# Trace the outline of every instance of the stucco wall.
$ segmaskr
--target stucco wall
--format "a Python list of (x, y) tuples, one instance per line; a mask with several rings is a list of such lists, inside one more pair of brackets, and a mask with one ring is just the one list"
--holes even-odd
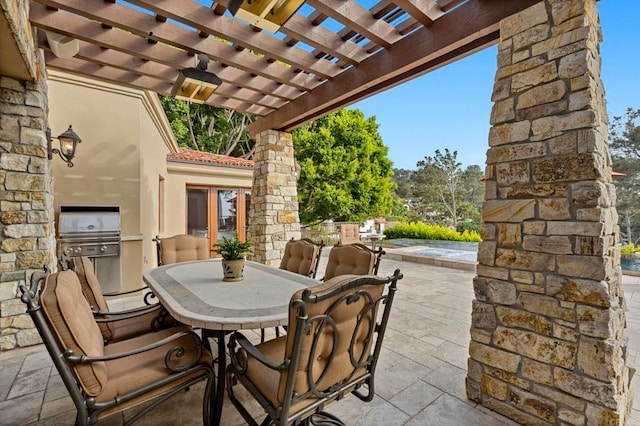
[(54, 158), (52, 166), (55, 179), (54, 196), (54, 206), (57, 214), (61, 205), (119, 205), (121, 210), (122, 234), (124, 238), (120, 263), (122, 290), (137, 288), (142, 284), (142, 273), (144, 269), (155, 265), (152, 239), (157, 232), (157, 182), (159, 174), (166, 174), (166, 156), (170, 151), (167, 134), (163, 134), (162, 119), (154, 116), (162, 112), (155, 96), (141, 92), (64, 74), (51, 72), (49, 79), (50, 113), (50, 125), (54, 136), (60, 134), (71, 124), (83, 141), (79, 144), (73, 167), (69, 168), (58, 158)]

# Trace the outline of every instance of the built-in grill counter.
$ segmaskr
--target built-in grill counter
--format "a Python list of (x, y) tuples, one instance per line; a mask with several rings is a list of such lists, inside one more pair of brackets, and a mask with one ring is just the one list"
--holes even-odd
[(87, 256), (93, 260), (96, 270), (96, 274), (103, 288), (103, 292), (107, 293), (120, 291), (121, 220), (119, 206), (61, 206), (58, 221), (58, 257), (64, 253), (70, 257)]

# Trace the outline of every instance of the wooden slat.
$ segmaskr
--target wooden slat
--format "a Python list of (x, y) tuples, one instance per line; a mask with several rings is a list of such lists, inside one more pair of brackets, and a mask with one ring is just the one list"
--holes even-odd
[[(285, 40), (288, 46), (292, 46), (296, 43), (290, 44), (289, 40), (301, 41), (325, 53), (351, 64), (357, 64), (364, 60), (368, 55), (361, 47), (354, 43), (350, 42), (344, 42), (334, 33), (323, 27), (313, 23), (310, 19), (305, 18), (299, 14), (295, 14), (281, 27), (280, 31), (288, 36)], [(228, 6), (228, 0), (221, 0), (215, 3), (226, 7)]]
[[(212, 38), (203, 39), (199, 37), (197, 33), (169, 23), (159, 24), (154, 17), (117, 4), (107, 4), (105, 8), (93, 1), (77, 0), (39, 0), (38, 2), (47, 5), (53, 5), (62, 9), (66, 8), (74, 13), (81, 15), (93, 20), (101, 20), (135, 34), (139, 37), (146, 38), (152, 32), (154, 38), (168, 45), (174, 46), (183, 50), (206, 54), (211, 58), (253, 73), (305, 90), (318, 85), (319, 81), (311, 75), (303, 73), (296, 73), (290, 68), (277, 63), (269, 64), (265, 59), (247, 51), (238, 52), (232, 46)], [(56, 12), (43, 10), (35, 11), (32, 4), (31, 22), (38, 23), (39, 17), (55, 14), (62, 14), (58, 21), (62, 26), (52, 28), (53, 31), (75, 33), (83, 25), (78, 23), (74, 29), (70, 29), (65, 26), (66, 21), (71, 21), (71, 15), (61, 11)], [(83, 24), (87, 24), (87, 19), (80, 19)]]
[(128, 2), (160, 14), (165, 15), (174, 20), (193, 27), (203, 32), (208, 33), (261, 53), (268, 57), (276, 59), (324, 78), (332, 78), (340, 72), (339, 67), (328, 61), (316, 58), (308, 52), (299, 48), (287, 46), (284, 42), (266, 33), (253, 31), (251, 27), (228, 17), (215, 15), (210, 9), (191, 0), (151, 1), (144, 0), (130, 0)]
[(432, 24), (433, 22), (444, 14), (439, 5), (433, 0), (393, 0), (394, 3), (423, 25), (428, 26)]
[(500, 20), (537, 3), (539, 0), (512, 0), (508, 2), (470, 0), (437, 20), (429, 27), (420, 28), (394, 45), (393, 49), (380, 52), (366, 60), (357, 68), (351, 68), (334, 79), (309, 92), (249, 126), (252, 135), (268, 129), (289, 130), (309, 121), (371, 95), (441, 65), (474, 52), (480, 47), (498, 41)]
[[(90, 76), (93, 78), (115, 84), (118, 84), (140, 90), (149, 90), (161, 94), (170, 95), (172, 84), (147, 77), (108, 67), (74, 58), (63, 59), (55, 57), (51, 52), (45, 52), (45, 57), (47, 64), (50, 68), (82, 76)], [(227, 108), (254, 114), (258, 111), (267, 111), (263, 108), (258, 108), (253, 104), (239, 100), (222, 96), (214, 93), (206, 103), (221, 108)]]
[(374, 18), (372, 13), (352, 0), (307, 0), (308, 4), (320, 12), (344, 24), (352, 30), (387, 48), (399, 40), (401, 36), (394, 27), (381, 20)]

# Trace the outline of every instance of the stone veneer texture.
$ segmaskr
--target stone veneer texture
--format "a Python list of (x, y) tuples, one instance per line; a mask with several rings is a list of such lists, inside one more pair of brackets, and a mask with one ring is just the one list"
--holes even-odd
[(43, 265), (53, 266), (55, 246), (53, 218), (52, 177), (46, 149), (47, 106), (46, 81), (43, 76), (38, 83), (21, 81), (2, 76), (0, 82), (0, 350), (7, 350), (19, 346), (26, 346), (39, 343), (40, 339), (26, 311), (26, 306), (20, 301), (18, 285), (27, 284), (33, 270), (42, 270)]
[(268, 130), (257, 135), (254, 157), (255, 162), (248, 234), (248, 239), (254, 243), (253, 254), (249, 257), (255, 261), (274, 266), (278, 266), (283, 255), (286, 243), (290, 238), (299, 239), (301, 234), (299, 221), (296, 172), (295, 165), (293, 144), (291, 134), (272, 130)]
[(498, 49), (498, 68), (495, 81), (487, 163), (486, 201), (483, 208), (483, 241), (479, 248), (468, 365), (467, 397), (522, 424), (622, 425), (627, 423), (633, 397), (629, 384), (633, 373), (626, 364), (625, 301), (621, 286), (615, 189), (611, 182), (611, 163), (607, 145), (607, 114), (600, 74), (601, 64), (599, 45), (601, 37), (596, 0), (545, 0), (501, 22), (501, 39)]

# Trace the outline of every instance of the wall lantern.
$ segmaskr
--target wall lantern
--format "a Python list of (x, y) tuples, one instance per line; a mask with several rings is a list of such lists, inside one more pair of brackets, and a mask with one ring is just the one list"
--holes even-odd
[[(73, 167), (72, 159), (75, 157), (77, 145), (81, 142), (80, 137), (74, 132), (70, 124), (69, 128), (63, 133), (56, 138), (51, 138), (51, 130), (47, 127), (48, 155), (48, 159), (52, 160), (54, 154), (58, 154), (63, 161), (65, 161), (68, 167)], [(60, 149), (52, 148), (52, 139), (58, 139), (60, 145)]]
[(274, 33), (278, 31), (281, 26), (285, 24), (288, 19), (302, 6), (305, 0), (229, 0), (228, 8), (232, 15), (252, 25)]
[(218, 86), (222, 84), (222, 80), (216, 75), (206, 71), (209, 59), (206, 55), (200, 54), (198, 60), (196, 67), (192, 67), (181, 70), (177, 80), (174, 84), (171, 93), (172, 96), (178, 99), (203, 104), (214, 92)]

